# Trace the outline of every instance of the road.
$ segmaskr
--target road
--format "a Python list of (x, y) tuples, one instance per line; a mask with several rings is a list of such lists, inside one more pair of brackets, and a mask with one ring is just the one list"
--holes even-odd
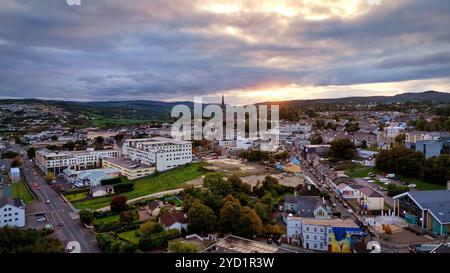
[[(46, 213), (47, 218), (52, 225), (59, 240), (65, 245), (70, 241), (76, 241), (80, 243), (82, 253), (96, 253), (101, 252), (98, 246), (94, 235), (82, 226), (77, 214), (73, 211), (60, 195), (50, 187), (40, 175), (36, 172), (37, 168), (30, 160), (21, 146), (15, 144), (14, 148), (18, 153), (22, 154), (23, 162), (23, 174), (27, 183), (31, 186), (31, 183), (36, 183), (40, 185), (40, 190), (35, 190), (39, 200), (37, 201), (41, 207), (42, 211)], [(46, 200), (50, 200), (50, 204), (46, 204)], [(58, 226), (61, 221), (64, 225), (62, 226)]]

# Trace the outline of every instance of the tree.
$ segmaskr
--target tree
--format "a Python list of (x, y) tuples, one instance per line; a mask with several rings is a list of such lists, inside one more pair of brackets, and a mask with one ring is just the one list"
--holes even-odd
[(27, 149), (27, 154), (30, 159), (34, 159), (36, 154), (36, 149), (33, 147), (29, 147), (31, 148)]
[(140, 226), (139, 231), (139, 233), (144, 237), (153, 234), (161, 232), (165, 229), (164, 228), (159, 222), (152, 221), (148, 221), (146, 222)]
[(264, 228), (264, 232), (266, 236), (271, 236), (278, 237), (284, 234), (284, 232), (280, 225), (276, 224), (266, 224)]
[(116, 195), (118, 196), (114, 196), (111, 201), (110, 204), (111, 211), (115, 213), (119, 213), (127, 209), (127, 197), (123, 195)]
[(322, 139), (321, 135), (314, 135), (311, 139), (311, 144), (316, 145), (322, 144), (323, 142), (323, 137)]
[(88, 225), (92, 223), (94, 219), (94, 216), (91, 210), (84, 209), (79, 212), (80, 220), (82, 223)]
[(20, 167), (22, 164), (23, 163), (20, 157), (18, 156), (12, 161), (11, 166), (13, 168)]
[(197, 233), (206, 234), (214, 231), (216, 224), (217, 219), (215, 214), (213, 210), (207, 206), (197, 201), (191, 207), (188, 212), (188, 217), (189, 221), (188, 230), (193, 233)]
[(349, 160), (353, 159), (356, 155), (356, 147), (353, 142), (346, 138), (340, 138), (342, 139), (337, 139), (331, 142), (331, 145), (329, 154), (334, 158), (344, 160)]
[(254, 209), (256, 212), (260, 217), (263, 222), (270, 220), (270, 213), (271, 211), (268, 205), (260, 202), (257, 202), (254, 207)]
[(52, 183), (55, 178), (55, 176), (53, 172), (48, 172), (46, 176), (44, 178), (46, 182), (50, 184), (51, 183)]
[(367, 149), (368, 148), (367, 143), (366, 139), (365, 141), (364, 139), (361, 144), (361, 148), (363, 149)]
[(120, 222), (131, 222), (136, 220), (139, 219), (138, 213), (137, 211), (133, 209), (134, 210), (122, 211), (120, 214)]
[(234, 231), (239, 220), (240, 216), (241, 208), (242, 208), (240, 203), (239, 200), (230, 195), (228, 195), (224, 200), (224, 204), (220, 212), (220, 218), (218, 227), (222, 234)]
[(231, 186), (233, 193), (237, 193), (241, 192), (246, 194), (250, 194), (251, 192), (251, 186), (248, 184), (243, 182), (241, 178), (235, 175), (229, 177), (227, 181), (231, 184)]
[(76, 146), (75, 142), (71, 141), (66, 142), (65, 144), (63, 144), (62, 148), (67, 150), (70, 151), (71, 151), (75, 150), (75, 146)]
[(376, 167), (380, 170), (386, 172), (392, 172), (402, 174), (409, 177), (421, 177), (424, 169), (425, 157), (423, 153), (408, 149), (403, 146), (396, 146), (389, 150), (384, 150), (379, 153), (376, 158)]
[(444, 154), (436, 157), (432, 157), (426, 160), (424, 165), (423, 172), (423, 180), (427, 182), (437, 184), (446, 185), (447, 181), (450, 181), (450, 156)]
[(231, 193), (232, 191), (231, 183), (230, 183), (224, 179), (223, 174), (219, 173), (211, 173), (204, 176), (203, 183), (204, 187), (208, 189), (211, 193), (216, 194), (221, 196), (225, 196)]
[(6, 226), (8, 227), (0, 228), (0, 236), (1, 240), (0, 247), (0, 253), (64, 253), (64, 247), (57, 238), (52, 236), (48, 236), (47, 232), (42, 230), (22, 229), (14, 228)]
[(198, 249), (196, 245), (192, 243), (185, 243), (179, 240), (172, 242), (169, 243), (168, 248), (168, 253), (198, 253)]
[(252, 238), (256, 235), (262, 233), (263, 229), (263, 225), (261, 219), (257, 213), (254, 210), (247, 206), (246, 206), (242, 208), (240, 212), (240, 216), (238, 221), (237, 226), (234, 231), (234, 234), (247, 238)]
[(406, 135), (402, 133), (402, 134), (397, 135), (395, 138), (395, 142), (399, 145), (403, 145), (405, 143)]
[(345, 131), (348, 132), (358, 132), (360, 128), (359, 129), (359, 124), (357, 123), (347, 123), (345, 126)]

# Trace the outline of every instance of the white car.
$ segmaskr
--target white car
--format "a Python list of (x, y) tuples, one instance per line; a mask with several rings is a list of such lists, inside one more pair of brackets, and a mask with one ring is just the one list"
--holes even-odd
[(353, 214), (354, 213), (352, 209), (348, 209), (348, 211), (347, 209), (348, 213)]
[(48, 220), (44, 217), (40, 217), (42, 218), (39, 218), (38, 217), (37, 222), (44, 222)]
[(372, 177), (364, 177), (363, 179), (367, 181), (372, 179), (370, 178)]
[(395, 176), (395, 174), (391, 173), (389, 174), (388, 175), (387, 173), (386, 178), (394, 178)]
[(375, 181), (371, 179), (367, 180), (368, 183), (374, 183)]
[(384, 182), (389, 182), (389, 179), (385, 178), (380, 178), (380, 180), (379, 178), (380, 182), (386, 183)]
[(50, 204), (50, 200), (46, 200), (46, 204)]
[(416, 186), (416, 184), (409, 184), (408, 187), (411, 188), (415, 188)]

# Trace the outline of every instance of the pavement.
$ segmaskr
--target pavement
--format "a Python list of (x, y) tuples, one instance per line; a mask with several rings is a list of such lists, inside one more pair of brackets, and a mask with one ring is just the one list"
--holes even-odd
[[(14, 145), (16, 151), (22, 154), (23, 161), (22, 172), (26, 181), (37, 195), (38, 201), (33, 206), (33, 210), (44, 212), (48, 220), (45, 224), (49, 223), (54, 227), (56, 237), (65, 245), (70, 241), (76, 241), (80, 244), (82, 253), (97, 253), (101, 252), (97, 244), (95, 236), (88, 230), (84, 228), (78, 218), (78, 214), (71, 209), (70, 207), (58, 193), (51, 188), (39, 174), (38, 170), (30, 160), (26, 154), (22, 146), (18, 145)], [(36, 183), (40, 186), (40, 190), (33, 189), (31, 183)], [(28, 215), (26, 222), (35, 221), (35, 217)], [(46, 204), (46, 200), (50, 200), (50, 204)], [(63, 226), (58, 225), (62, 222)], [(34, 222), (29, 224), (33, 226)]]

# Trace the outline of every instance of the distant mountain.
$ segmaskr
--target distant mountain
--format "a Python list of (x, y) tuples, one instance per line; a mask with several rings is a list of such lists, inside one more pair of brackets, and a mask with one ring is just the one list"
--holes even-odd
[(424, 91), (426, 92), (414, 93), (404, 93), (392, 96), (379, 96), (357, 97), (332, 98), (328, 99), (297, 100), (270, 102), (258, 103), (261, 104), (270, 104), (268, 105), (277, 104), (287, 106), (307, 106), (317, 104), (336, 104), (359, 103), (367, 103), (371, 102), (378, 103), (390, 103), (412, 101), (432, 101), (440, 103), (450, 103), (450, 93), (441, 92), (433, 91)]

